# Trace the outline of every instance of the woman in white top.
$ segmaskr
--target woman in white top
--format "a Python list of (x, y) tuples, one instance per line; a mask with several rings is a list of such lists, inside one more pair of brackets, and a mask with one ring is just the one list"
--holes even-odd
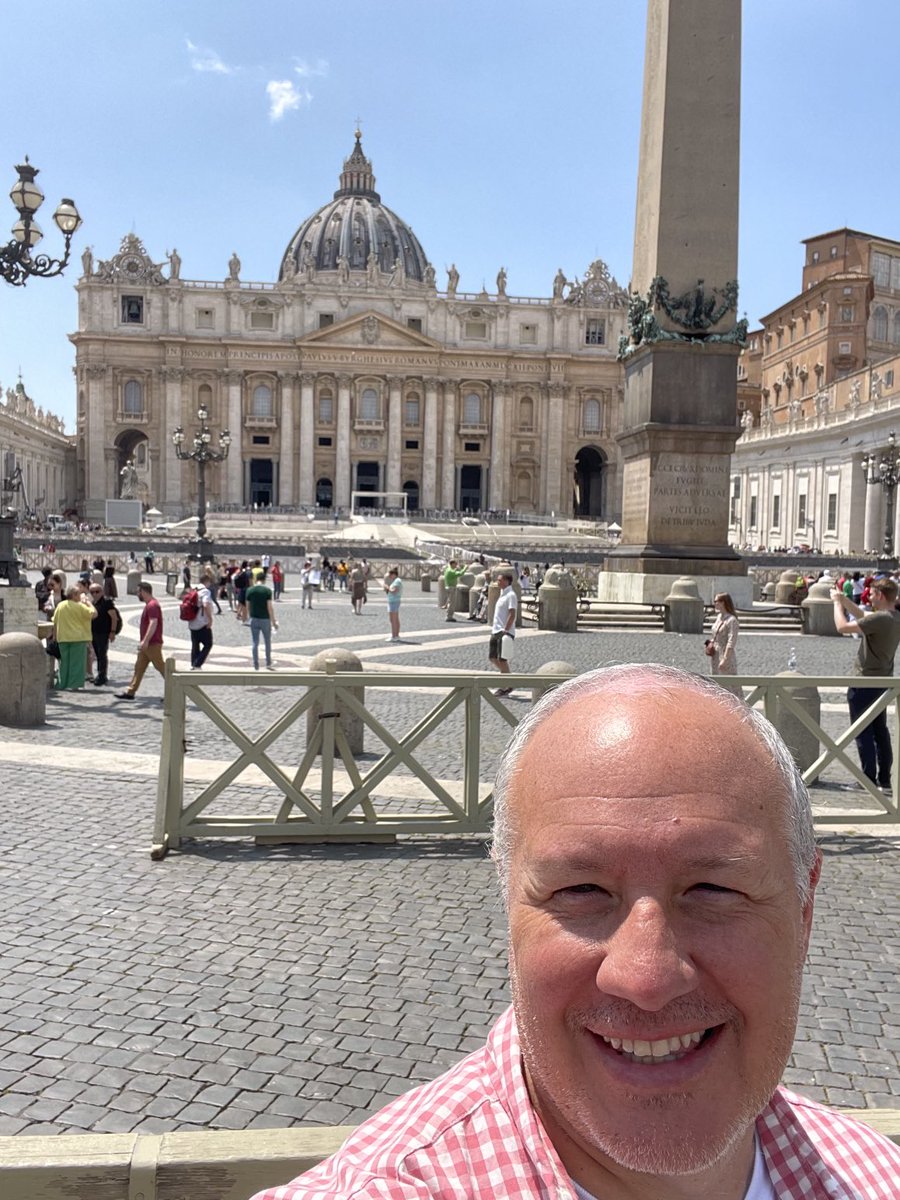
[(707, 645), (712, 647), (711, 664), (713, 675), (734, 675), (738, 673), (736, 654), (736, 645), (739, 629), (739, 623), (732, 597), (727, 593), (720, 593), (714, 596), (714, 606), (717, 615), (712, 627)]

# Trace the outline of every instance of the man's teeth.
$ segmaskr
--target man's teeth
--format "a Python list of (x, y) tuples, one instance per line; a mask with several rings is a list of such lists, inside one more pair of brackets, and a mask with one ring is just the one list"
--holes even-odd
[(706, 1031), (702, 1030), (671, 1038), (652, 1041), (637, 1039), (637, 1040), (601, 1037), (604, 1042), (633, 1060), (642, 1063), (655, 1063), (672, 1061), (681, 1057), (699, 1043)]

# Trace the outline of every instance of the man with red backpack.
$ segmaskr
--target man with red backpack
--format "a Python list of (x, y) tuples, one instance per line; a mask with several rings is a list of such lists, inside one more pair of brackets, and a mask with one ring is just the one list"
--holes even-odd
[(206, 568), (201, 575), (198, 587), (186, 590), (181, 599), (180, 610), (181, 619), (187, 621), (191, 639), (191, 670), (201, 669), (212, 647), (213, 641), (213, 620), (212, 589), (213, 577)]

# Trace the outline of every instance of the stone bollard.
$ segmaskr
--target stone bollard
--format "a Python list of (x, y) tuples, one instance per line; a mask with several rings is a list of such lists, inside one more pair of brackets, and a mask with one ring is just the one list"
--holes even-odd
[(490, 575), (489, 571), (485, 570), (475, 576), (475, 580), (473, 585), (469, 591), (469, 597), (468, 614), (470, 619), (474, 619), (485, 582), (489, 580)]
[(427, 571), (422, 573), (420, 580), (421, 590), (424, 593), (431, 593), (432, 575)]
[(137, 595), (138, 590), (142, 577), (141, 571), (137, 568), (130, 568), (127, 573), (126, 580), (126, 593), (129, 595)]
[(797, 586), (798, 570), (786, 570), (782, 572), (775, 589), (775, 602), (779, 604), (787, 604), (791, 603)]
[[(560, 660), (554, 660), (540, 666), (533, 674), (538, 675), (562, 675), (573, 676), (578, 673), (577, 668), (570, 663)], [(536, 704), (541, 697), (558, 685), (557, 684), (544, 686), (537, 685), (532, 688), (531, 697), (532, 704)]]
[(553, 566), (546, 572), (541, 586), (538, 590), (539, 607), (538, 629), (572, 633), (577, 632), (578, 614), (578, 597), (576, 585), (573, 576), (559, 564)]
[(470, 611), (470, 597), (473, 586), (475, 582), (475, 576), (473, 572), (467, 570), (459, 579), (456, 586), (456, 593), (454, 599), (454, 613), (460, 613), (468, 615)]
[(30, 633), (14, 632), (0, 635), (0, 724), (21, 727), (41, 725), (46, 721), (46, 702), (47, 656), (43, 646), (37, 637)]
[(703, 633), (704, 605), (699, 593), (696, 581), (692, 577), (683, 576), (673, 581), (671, 593), (664, 600), (665, 609), (664, 628), (666, 632), (689, 633)]
[(800, 606), (803, 618), (803, 633), (823, 636), (840, 637), (834, 623), (834, 604), (831, 598), (831, 591), (835, 585), (834, 581), (819, 580), (810, 587), (807, 597), (802, 601)]
[(768, 581), (762, 589), (763, 599), (768, 602), (774, 602), (775, 593), (776, 589), (776, 585), (774, 581)]
[[(783, 705), (777, 695), (773, 722), (791, 753), (800, 772), (809, 768), (819, 756), (820, 750), (819, 738), (807, 728), (787, 706)], [(816, 687), (797, 687), (791, 690), (791, 698), (800, 707), (818, 724), (820, 720), (821, 710), (819, 693)], [(796, 671), (778, 672), (778, 679), (800, 680), (804, 677)]]
[[(340, 648), (335, 648), (321, 651), (310, 662), (309, 670), (313, 672), (329, 672), (329, 664), (333, 664), (333, 669), (336, 673), (351, 672), (363, 672), (362, 661), (353, 652)], [(352, 713), (341, 713), (338, 719), (343, 733), (348, 743), (351, 752), (354, 756), (363, 754), (364, 732), (364, 724), (361, 718)], [(310, 743), (316, 731), (322, 709), (321, 702), (315, 701), (307, 712), (307, 744)], [(353, 696), (363, 705), (365, 692), (364, 686), (353, 687)]]
[(166, 593), (171, 596), (175, 596), (179, 577), (177, 572), (167, 572), (166, 581)]
[(437, 584), (437, 599), (438, 607), (442, 609), (446, 607), (447, 603), (447, 590), (442, 572), (438, 577)]
[(759, 602), (762, 598), (762, 588), (758, 579), (754, 578), (752, 580), (752, 597), (754, 602)]

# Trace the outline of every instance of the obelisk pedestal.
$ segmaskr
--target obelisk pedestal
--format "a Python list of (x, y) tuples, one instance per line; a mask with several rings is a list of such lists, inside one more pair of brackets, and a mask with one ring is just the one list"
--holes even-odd
[(729, 591), (740, 606), (752, 603), (752, 588), (741, 559), (727, 544), (730, 458), (740, 430), (737, 423), (737, 359), (747, 324), (736, 320), (740, 93), (740, 0), (649, 0), (632, 290), (627, 335), (620, 342), (619, 355), (625, 366), (624, 432), (618, 437), (623, 459), (623, 513), (621, 542), (610, 554), (598, 585), (601, 599), (662, 603), (676, 577), (693, 575), (706, 601), (717, 591)]

